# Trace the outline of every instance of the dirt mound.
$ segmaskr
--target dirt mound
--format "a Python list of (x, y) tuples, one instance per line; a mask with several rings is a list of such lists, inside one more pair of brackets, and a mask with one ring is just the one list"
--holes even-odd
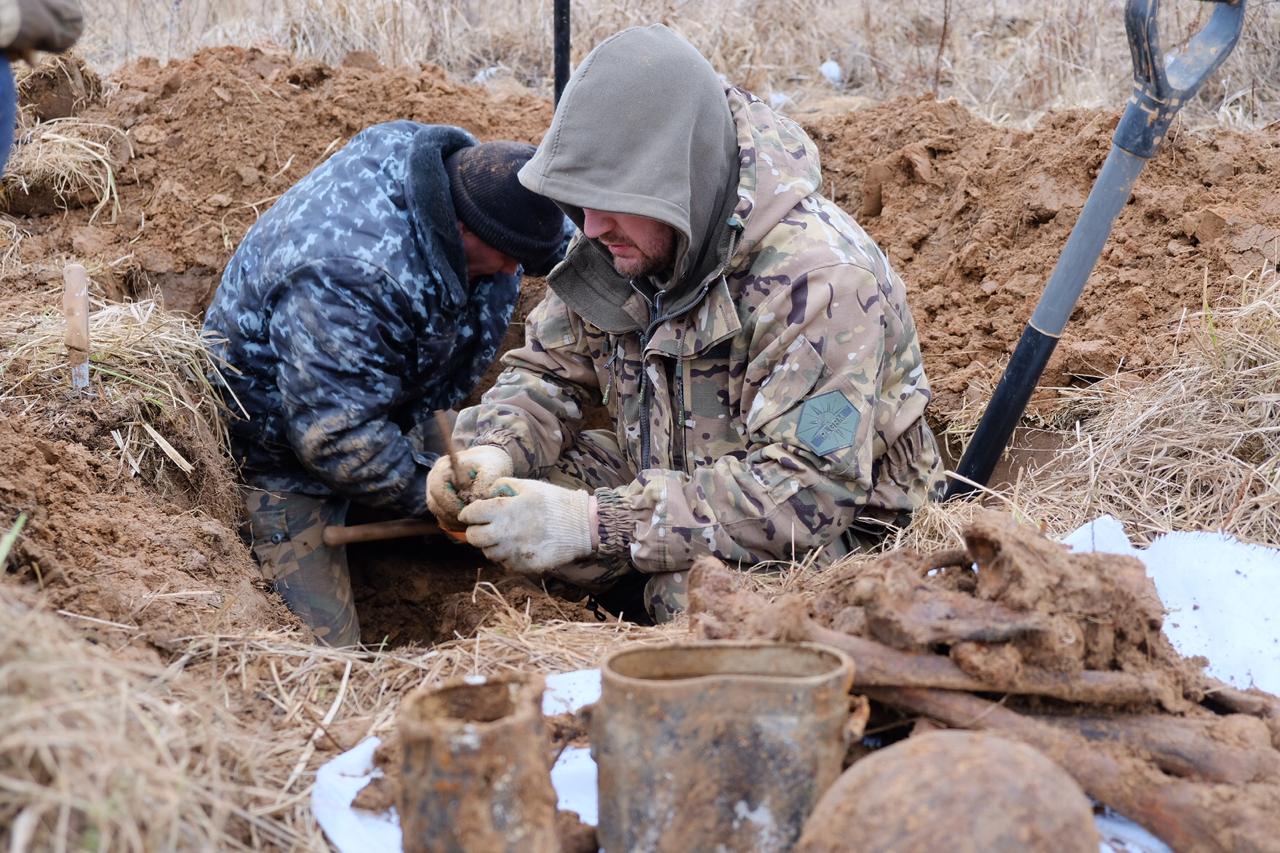
[[(37, 281), (56, 278), (54, 259), (67, 254), (88, 262), (96, 283), (112, 295), (160, 292), (167, 307), (199, 314), (212, 296), (223, 266), (246, 229), (284, 190), (369, 124), (400, 118), (458, 124), (484, 139), (503, 137), (537, 142), (550, 122), (551, 104), (532, 94), (459, 85), (434, 67), (385, 69), (363, 57), (334, 68), (268, 50), (224, 46), (166, 65), (145, 59), (114, 74), (112, 94), (79, 111), (78, 120), (124, 129), (128, 144), (103, 142), (113, 155), (120, 210), (113, 220), (104, 212), (91, 221), (90, 207), (29, 219), (20, 259), (34, 265)], [(963, 408), (983, 405), (1050, 272), (1107, 152), (1118, 110), (1069, 110), (1049, 115), (1030, 133), (989, 125), (957, 104), (923, 97), (803, 119), (822, 152), (828, 191), (880, 242), (908, 283), (934, 392), (933, 418), (946, 424)], [(1280, 251), (1280, 181), (1267, 166), (1280, 134), (1278, 127), (1255, 135), (1178, 133), (1146, 170), (1106, 249), (1046, 376), (1045, 385), (1060, 385), (1166, 361), (1172, 350), (1166, 333), (1188, 312), (1231, 285), (1229, 276), (1254, 275)], [(1055, 395), (1050, 390), (1037, 398), (1042, 413)], [(506, 343), (518, 343), (523, 329), (516, 323)], [(84, 191), (61, 203), (86, 204)]]
[(195, 508), (186, 509), (121, 474), (118, 463), (79, 444), (40, 437), (41, 427), (24, 416), (8, 413), (0, 421), (0, 457), (15, 463), (0, 467), (0, 505), (6, 518), (23, 511), (29, 516), (9, 561), (18, 578), (41, 587), (54, 607), (88, 619), (80, 620), (118, 634), (113, 640), (130, 640), (140, 632), (156, 643), (195, 633), (247, 633), (255, 630), (296, 626), (296, 620), (275, 596), (265, 591), (247, 550), (227, 523)]
[[(437, 68), (386, 70), (366, 61), (333, 68), (314, 62), (297, 63), (287, 54), (253, 48), (228, 47), (205, 50), (190, 59), (164, 64), (142, 59), (111, 76), (114, 92), (77, 112), (81, 123), (109, 125), (127, 131), (128, 145), (112, 149), (119, 212), (113, 217), (105, 211), (91, 221), (91, 209), (78, 208), (30, 220), (30, 236), (21, 244), (21, 260), (32, 264), (71, 254), (87, 263), (97, 283), (112, 295), (140, 295), (158, 289), (167, 308), (200, 313), (209, 302), (223, 267), (246, 230), (276, 198), (359, 131), (374, 123), (399, 119), (460, 125), (482, 139), (509, 138), (536, 143), (551, 120), (551, 104), (528, 94), (488, 95), (485, 90), (453, 83)], [(85, 200), (72, 198), (61, 203), (72, 206)]]
[[(876, 107), (804, 122), (822, 151), (824, 171), (835, 198), (877, 239), (907, 282), (936, 399), (934, 415), (945, 420), (965, 403), (985, 405), (991, 387), (1032, 311), (1110, 147), (1118, 110), (1069, 110), (1051, 114), (1029, 133), (989, 125), (954, 103), (925, 98), (896, 100)], [(1258, 276), (1265, 260), (1275, 263), (1280, 245), (1280, 178), (1273, 167), (1280, 126), (1255, 135), (1176, 133), (1140, 177), (1130, 204), (1124, 209), (1042, 384), (1054, 385), (1169, 361), (1173, 347), (1166, 334), (1187, 313), (1234, 286), (1228, 277)], [(1041, 392), (1041, 408), (1054, 395)]]

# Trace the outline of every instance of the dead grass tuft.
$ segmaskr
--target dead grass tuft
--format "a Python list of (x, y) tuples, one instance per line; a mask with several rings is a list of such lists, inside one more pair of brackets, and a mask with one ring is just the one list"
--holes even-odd
[(1122, 374), (1086, 389), (1072, 391), (1073, 403), (1084, 415), (1080, 418), (1079, 438), (1041, 473), (1036, 500), (1060, 506), (1059, 516), (1092, 517), (1100, 513), (1114, 514), (1142, 537), (1172, 530), (1222, 530), (1252, 541), (1280, 545), (1280, 277), (1270, 263), (1258, 275), (1230, 282), (1233, 290), (1191, 321), (1187, 338), (1173, 364), (1137, 377)]
[(29, 212), (21, 206), (26, 199), (36, 199), (28, 204), (45, 205), (45, 196), (57, 207), (92, 206), (91, 221), (108, 209), (113, 222), (119, 210), (115, 165), (124, 152), (131, 151), (127, 137), (120, 129), (104, 124), (84, 121), (77, 118), (61, 118), (35, 124), (20, 134), (0, 186), (0, 207), (15, 212)]
[(139, 477), (165, 491), (180, 489), (196, 493), (198, 501), (221, 518), (236, 518), (238, 511), (225, 460), (227, 441), (221, 399), (208, 378), (219, 369), (208, 348), (205, 335), (193, 319), (163, 310), (156, 301), (109, 303), (94, 300), (89, 320), (91, 393), (84, 397), (71, 392), (63, 315), (55, 310), (0, 318), (0, 404), (57, 422), (69, 409), (88, 409), (100, 435), (75, 437), (110, 450), (124, 475)]

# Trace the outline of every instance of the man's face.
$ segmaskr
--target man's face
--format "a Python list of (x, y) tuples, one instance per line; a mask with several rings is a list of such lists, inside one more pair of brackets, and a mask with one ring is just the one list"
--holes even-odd
[(459, 229), (462, 239), (468, 270), (468, 279), (473, 280), (498, 273), (514, 274), (519, 264), (516, 260), (508, 256), (484, 242), (464, 225), (459, 222)]
[(621, 275), (633, 278), (644, 276), (661, 276), (671, 270), (675, 262), (676, 232), (672, 227), (660, 221), (637, 215), (615, 213), (584, 208), (583, 234), (603, 244), (611, 253), (615, 270)]

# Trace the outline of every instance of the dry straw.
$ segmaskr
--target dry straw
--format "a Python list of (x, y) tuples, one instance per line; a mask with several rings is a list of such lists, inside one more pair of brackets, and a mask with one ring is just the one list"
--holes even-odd
[(94, 300), (89, 320), (91, 397), (77, 402), (72, 398), (65, 340), (65, 319), (56, 310), (0, 317), (0, 402), (50, 420), (60, 419), (65, 405), (86, 405), (101, 415), (122, 471), (165, 488), (174, 484), (193, 489), (214, 504), (209, 508), (223, 518), (236, 515), (225, 460), (226, 434), (222, 400), (209, 381), (221, 369), (208, 348), (208, 340), (196, 322), (184, 315), (165, 311), (153, 300), (109, 304)]
[(67, 207), (83, 203), (93, 206), (90, 222), (109, 208), (113, 221), (120, 204), (116, 185), (114, 145), (128, 149), (129, 144), (123, 131), (109, 125), (84, 121), (77, 118), (61, 118), (38, 123), (21, 134), (5, 172), (3, 195), (10, 196), (19, 193), (35, 196), (50, 192), (57, 204)]
[(1280, 277), (1269, 263), (1254, 276), (1228, 281), (1230, 290), (1191, 322), (1173, 363), (1139, 378), (1121, 375), (1087, 389), (1073, 391), (1075, 406), (1087, 413), (1080, 421), (1080, 436), (1044, 473), (1044, 485), (1036, 490), (1036, 501), (1061, 504), (1060, 516), (1110, 513), (1124, 520), (1140, 537), (1176, 529), (1207, 530), (1221, 529), (1248, 540), (1280, 545)]
[[(1120, 0), (914, 0), (889, 6), (869, 0), (578, 0), (571, 4), (575, 63), (600, 40), (632, 24), (665, 23), (681, 31), (730, 79), (768, 95), (774, 92), (801, 100), (811, 91), (833, 91), (818, 69), (828, 59), (841, 65), (838, 91), (879, 99), (930, 92), (955, 98), (988, 120), (1028, 124), (1050, 108), (1122, 104), (1129, 91), (1132, 73)], [(97, 23), (81, 44), (100, 71), (141, 56), (178, 57), (206, 45), (273, 41), (302, 56), (337, 64), (351, 50), (371, 51), (392, 65), (429, 61), (465, 79), (505, 69), (527, 84), (550, 92), (552, 2), (451, 0), (200, 0), (160, 4), (146, 0), (85, 0), (88, 13)], [(1274, 3), (1250, 3), (1241, 46), (1193, 105), (1183, 111), (1184, 121), (1253, 129), (1280, 118), (1280, 11)], [(1161, 27), (1172, 38), (1199, 25), (1214, 6), (1208, 3), (1165, 3)]]
[[(7, 827), (10, 850), (101, 849), (137, 851), (181, 849), (326, 849), (308, 805), (315, 768), (371, 734), (389, 734), (400, 697), (417, 686), (463, 675), (493, 675), (512, 670), (554, 672), (595, 665), (606, 650), (625, 642), (666, 642), (678, 629), (647, 629), (624, 623), (534, 622), (528, 613), (508, 605), (492, 587), (478, 587), (476, 595), (492, 598), (494, 617), (472, 638), (445, 643), (429, 651), (354, 652), (321, 648), (286, 633), (236, 637), (210, 635), (167, 641), (173, 663), (123, 663), (100, 645), (89, 644), (51, 614), (0, 585), (0, 720), (0, 827)], [(100, 628), (116, 640), (127, 625)]]

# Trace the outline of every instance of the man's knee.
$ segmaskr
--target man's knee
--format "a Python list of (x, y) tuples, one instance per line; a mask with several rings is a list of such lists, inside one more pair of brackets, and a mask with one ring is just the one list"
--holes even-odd
[(333, 646), (356, 645), (361, 638), (344, 548), (327, 547), (322, 540), (325, 525), (343, 523), (346, 506), (344, 501), (251, 489), (246, 499), (249, 518), (250, 544), (265, 579), (271, 582), (291, 610), (309, 626), (320, 641)]
[(644, 586), (644, 604), (647, 612), (656, 624), (664, 624), (687, 610), (689, 604), (688, 595), (688, 572), (673, 572), (657, 573), (649, 576)]

